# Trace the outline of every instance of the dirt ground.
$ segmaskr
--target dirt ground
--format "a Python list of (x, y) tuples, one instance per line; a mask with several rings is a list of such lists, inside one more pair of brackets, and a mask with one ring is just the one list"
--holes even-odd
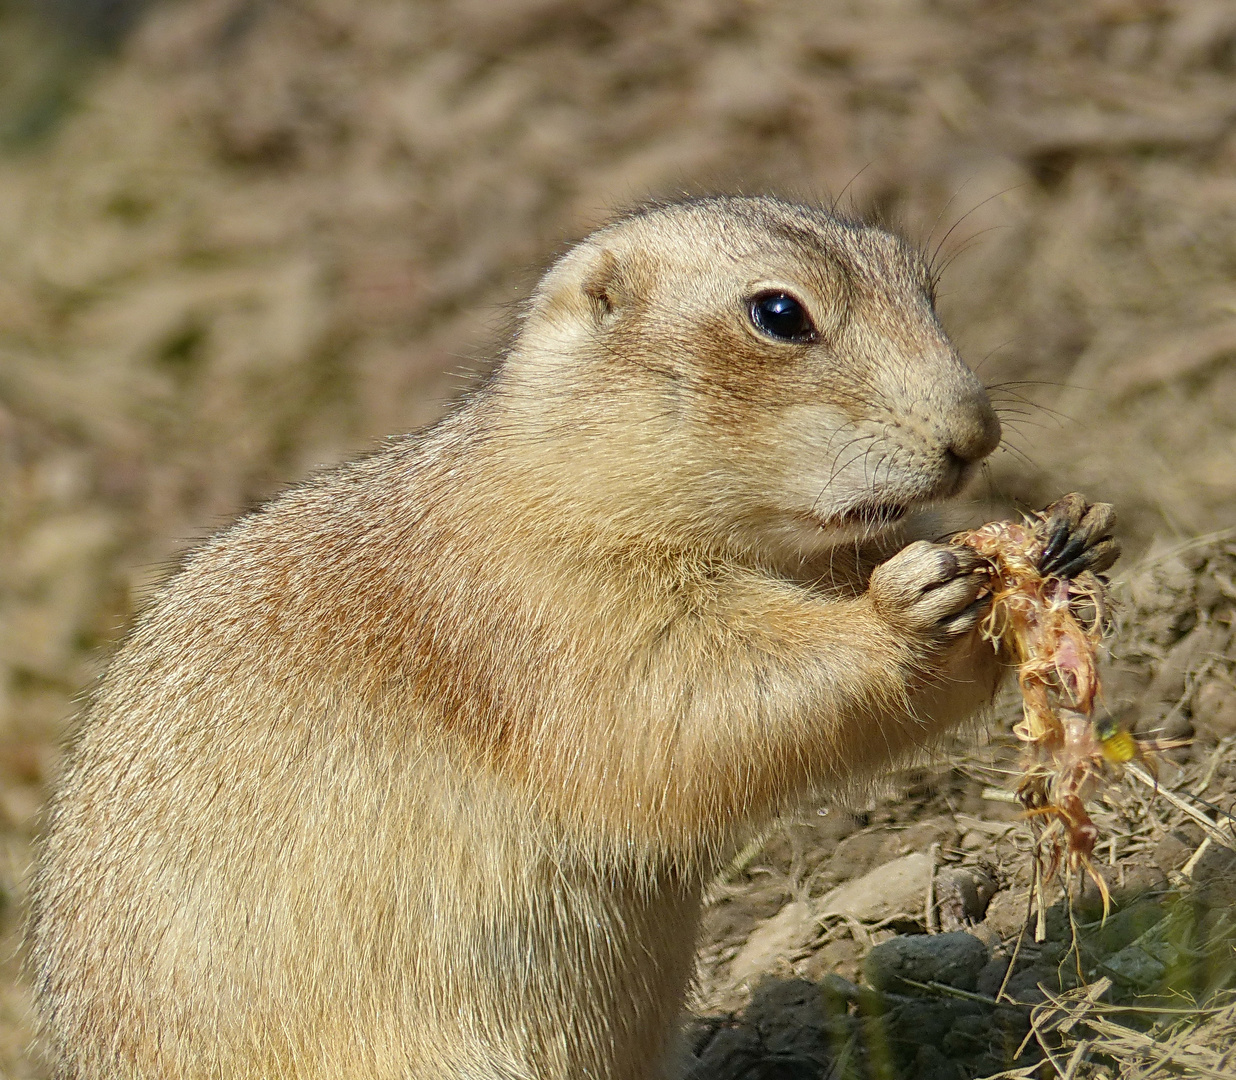
[(1236, 817), (1236, 639), (1236, 536), (1228, 534), (1147, 557), (1118, 590), (1122, 624), (1104, 668), (1107, 706), (1139, 735), (1189, 742), (1156, 755), (1159, 788), (1144, 768), (1106, 786), (1091, 810), (1100, 834), (1093, 864), (1113, 898), (1106, 919), (1099, 889), (1084, 876), (1050, 885), (1041, 905), (1031, 896), (1035, 829), (1012, 799), (1021, 755), (1008, 733), (1020, 713), (1020, 695), (1006, 693), (986, 737), (961, 736), (937, 762), (902, 772), (864, 806), (825, 806), (780, 824), (758, 850), (746, 852), (712, 892), (695, 1002), (697, 1077), (911, 1077), (926, 1080), (997, 1075), (1036, 1077), (1236, 1076)]
[[(15, 959), (31, 839), (72, 710), (152, 585), (190, 543), (287, 482), (432, 418), (500, 352), (513, 305), (561, 246), (627, 204), (679, 192), (766, 191), (827, 202), (895, 226), (948, 263), (940, 302), (944, 322), (1001, 407), (1008, 436), (958, 522), (999, 517), (1077, 489), (1120, 509), (1122, 622), (1106, 678), (1112, 711), (1139, 730), (1194, 742), (1164, 756), (1159, 795), (1131, 777), (1111, 787), (1094, 813), (1117, 909), (1101, 924), (1090, 894), (1052, 906), (1024, 932), (1031, 827), (1009, 801), (1014, 704), (860, 804), (809, 808), (739, 860), (713, 891), (701, 953), (691, 1041), (698, 1078), (1198, 1075), (1236, 1077), (1231, 853), (1236, 703), (1232, 634), (1235, 589), (1236, 435), (1236, 9), (1226, 0), (372, 0), (168, 0), (161, 4), (0, 2), (0, 956), (0, 1071), (17, 1079), (42, 1075), (25, 1053), (27, 996)], [(902, 895), (906, 911), (862, 906), (875, 895)]]

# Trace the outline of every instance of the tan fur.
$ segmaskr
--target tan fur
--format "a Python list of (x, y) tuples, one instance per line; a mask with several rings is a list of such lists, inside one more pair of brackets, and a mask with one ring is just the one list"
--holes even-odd
[[(647, 209), (601, 231), (565, 255), (538, 286), (511, 352), (489, 383), (441, 424), (293, 489), (208, 541), (164, 588), (119, 652), (83, 722), (51, 812), (33, 891), (31, 962), (49, 1052), (60, 1078), (459, 1078), (637, 1080), (664, 1069), (690, 968), (701, 888), (723, 859), (781, 809), (925, 743), (990, 698), (999, 670), (965, 613), (977, 586), (943, 547), (918, 542), (870, 570), (905, 542), (850, 512), (888, 502), (916, 507), (953, 494), (1000, 435), (984, 393), (937, 325), (921, 260), (891, 235), (771, 200), (718, 199)], [(774, 286), (801, 298), (821, 332), (812, 345), (774, 341), (749, 324), (748, 298)]]

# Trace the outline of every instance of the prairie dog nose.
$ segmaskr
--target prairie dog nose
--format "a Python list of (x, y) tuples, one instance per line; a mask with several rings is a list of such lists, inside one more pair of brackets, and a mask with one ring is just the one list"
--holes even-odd
[(994, 451), (1000, 443), (1002, 432), (1000, 421), (981, 387), (977, 387), (952, 412), (952, 416), (946, 429), (947, 447), (949, 452), (966, 464), (977, 463)]

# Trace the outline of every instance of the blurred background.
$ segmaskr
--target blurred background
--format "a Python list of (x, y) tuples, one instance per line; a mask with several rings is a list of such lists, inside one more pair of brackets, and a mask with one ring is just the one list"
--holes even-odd
[(1132, 552), (1236, 525), (1236, 7), (1227, 0), (301, 0), (0, 0), (0, 930), (0, 1073), (39, 1075), (22, 1054), (27, 994), (15, 974), (22, 883), (40, 803), (76, 702), (150, 589), (185, 548), (244, 508), (311, 470), (431, 421), (500, 350), (515, 304), (561, 247), (634, 201), (686, 192), (771, 192), (840, 206), (894, 226), (947, 262), (940, 303), (945, 324), (1006, 413), (1008, 439), (977, 491), (984, 515), (1045, 503), (1068, 489), (1117, 504)]

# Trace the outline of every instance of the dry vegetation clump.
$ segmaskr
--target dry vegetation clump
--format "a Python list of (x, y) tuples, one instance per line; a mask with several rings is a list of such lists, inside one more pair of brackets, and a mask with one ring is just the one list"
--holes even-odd
[[(1110, 982), (1101, 978), (1097, 983), (1069, 993), (1049, 996), (1047, 1001), (1031, 1010), (1031, 1030), (1055, 1076), (1093, 1080), (1149, 1080), (1154, 1076), (1231, 1077), (1236, 1048), (1236, 994), (1229, 992), (1216, 995), (1203, 1007), (1150, 1007), (1107, 1005), (1101, 999)], [(986, 1079), (1037, 1080), (1044, 1070), (1041, 1065), (1005, 1071)]]
[[(1036, 883), (1040, 889), (1060, 872), (1085, 872), (1100, 890), (1106, 908), (1109, 898), (1106, 883), (1091, 861), (1100, 834), (1086, 810), (1086, 803), (1128, 760), (1151, 761), (1152, 744), (1139, 741), (1113, 721), (1094, 714), (1100, 692), (1098, 672), (1099, 651), (1108, 622), (1108, 582), (1095, 571), (1107, 570), (1119, 552), (1110, 536), (1099, 539), (1109, 528), (1111, 515), (1107, 506), (1085, 514), (1085, 501), (1073, 493), (1021, 522), (997, 521), (953, 536), (951, 542), (979, 552), (990, 564), (991, 609), (981, 628), (985, 638), (1014, 657), (1024, 717), (1012, 730), (1025, 747), (1016, 799), (1037, 822)], [(1104, 565), (1091, 567), (1083, 554), (1085, 539), (1098, 540)], [(1071, 526), (1084, 534), (1072, 541)]]
[[(941, 316), (1002, 405), (1010, 444), (992, 463), (982, 521), (1077, 487), (1119, 507), (1128, 545), (1236, 526), (1236, 12), (1226, 0), (1045, 0), (1032, 4), (985, 0), (365, 0), (173, 0), (150, 6), (127, 38), (82, 67), (83, 51), (31, 23), (31, 2), (0, 1), (0, 847), (0, 956), (14, 956), (29, 839), (73, 706), (152, 583), (187, 544), (285, 482), (437, 415), (467, 369), (481, 369), (499, 351), (505, 310), (562, 243), (630, 201), (687, 190), (768, 190), (821, 199), (846, 189), (842, 205), (902, 225), (943, 263)], [(1180, 756), (1195, 788), (1219, 733), (1236, 733), (1230, 645), (1230, 553), (1221, 542), (1167, 555), (1135, 582), (1107, 691), (1113, 711), (1144, 737), (1196, 737)], [(941, 872), (989, 861), (1003, 897), (1019, 890), (1016, 808), (986, 800), (961, 771), (936, 794), (903, 797), (905, 809), (939, 825), (922, 851), (906, 815), (892, 843), (838, 811), (799, 834), (797, 885), (835, 888), (884, 859), (938, 851)], [(1203, 827), (1167, 801), (1129, 794), (1129, 847), (1146, 859), (1178, 831), (1183, 852)], [(23, 1054), (26, 996), (11, 958), (0, 969), (0, 1074), (38, 1076)], [(831, 915), (810, 976), (856, 971), (872, 932), (859, 920)], [(1121, 856), (1114, 850), (1117, 898), (1143, 870)], [(1222, 803), (1227, 763), (1221, 753), (1203, 798)], [(95, 16), (109, 5), (58, 3), (57, 11)], [(735, 878), (747, 890), (765, 879), (746, 870)], [(704, 960), (730, 947), (719, 930)]]

